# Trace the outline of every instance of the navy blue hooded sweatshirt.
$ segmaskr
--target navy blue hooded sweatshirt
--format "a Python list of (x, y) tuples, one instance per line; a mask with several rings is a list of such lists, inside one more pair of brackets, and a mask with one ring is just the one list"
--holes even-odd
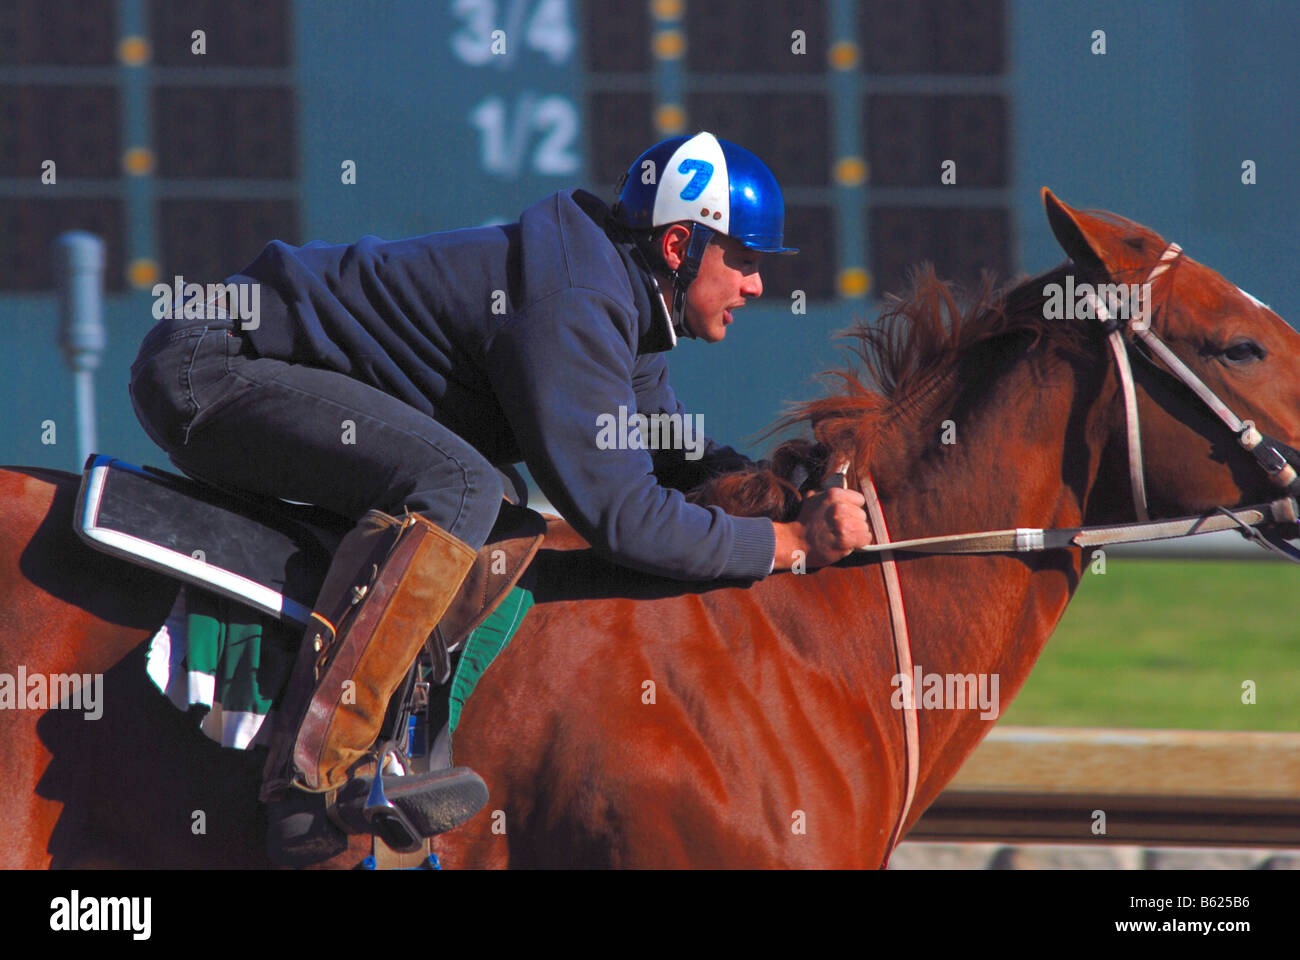
[(352, 245), (271, 243), (232, 283), (259, 282), (260, 314), (246, 335), (259, 355), (334, 370), (391, 394), (450, 428), (496, 465), (524, 461), (545, 495), (593, 546), (630, 568), (680, 579), (761, 578), (772, 570), (775, 533), (770, 519), (737, 517), (687, 503), (680, 490), (747, 461), (733, 450), (708, 442), (700, 459), (688, 461), (683, 450), (600, 449), (596, 443), (601, 415), (685, 413), (669, 383), (665, 352), (676, 342), (658, 288), (632, 244), (606, 231), (609, 211), (596, 197), (581, 191), (555, 193), (526, 210), (517, 224), (457, 230), (390, 242), (369, 235)]

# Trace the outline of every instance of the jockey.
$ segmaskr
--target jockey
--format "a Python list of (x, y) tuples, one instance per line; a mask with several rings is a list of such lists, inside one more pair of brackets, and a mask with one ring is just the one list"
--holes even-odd
[[(683, 337), (721, 341), (736, 309), (761, 293), (760, 256), (796, 252), (783, 244), (784, 203), (777, 181), (761, 160), (739, 146), (702, 134), (666, 140), (642, 154), (624, 177), (613, 209), (581, 189), (553, 194), (523, 212), (518, 223), (460, 230), (389, 242), (368, 235), (352, 245), (270, 243), (230, 284), (252, 284), (253, 318), (164, 320), (148, 334), (132, 369), (131, 396), (140, 423), (180, 469), (199, 479), (323, 507), (358, 522), (341, 543), (324, 582), (273, 737), (261, 798), (270, 804), (269, 853), (278, 862), (302, 866), (340, 853), (347, 843), (333, 804), (374, 746), (389, 700), (451, 602), (494, 523), (504, 491), (496, 466), (524, 462), (551, 503), (593, 547), (625, 567), (681, 580), (758, 579), (802, 560), (810, 567), (833, 562), (869, 539), (860, 493), (837, 489), (809, 497), (794, 523), (739, 517), (688, 503), (681, 491), (749, 461), (701, 436), (691, 449), (645, 450), (645, 442), (601, 442), (601, 426), (627, 416), (684, 413), (668, 381), (666, 354)], [(444, 830), (470, 817), (487, 798), (481, 779), (463, 767), (397, 779), (404, 793), (426, 790), (449, 813)]]

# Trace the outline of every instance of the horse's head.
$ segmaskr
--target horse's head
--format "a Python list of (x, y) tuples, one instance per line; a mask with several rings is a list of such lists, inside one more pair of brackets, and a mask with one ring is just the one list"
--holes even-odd
[[(1258, 456), (1270, 445), (1298, 467), (1300, 455), (1288, 447), (1300, 446), (1300, 335), (1268, 307), (1143, 226), (1105, 212), (1072, 210), (1044, 189), (1043, 198), (1053, 231), (1073, 263), (1075, 289), (1086, 283), (1095, 291), (1099, 284), (1139, 285), (1123, 288), (1149, 299), (1128, 302), (1139, 332), (1148, 323), (1155, 343), (1137, 334), (1129, 317), (1122, 317), (1121, 330), (1128, 343), (1136, 389), (1146, 494), (1151, 514), (1167, 516), (1274, 499), (1283, 493), (1235, 436), (1232, 420), (1252, 421), (1265, 437)], [(1177, 364), (1161, 354), (1160, 341), (1231, 411), (1217, 413), (1170, 369)], [(1113, 478), (1129, 475), (1126, 415), (1117, 405), (1110, 450), (1121, 460), (1105, 472)], [(1125, 302), (1112, 300), (1108, 314), (1124, 313)], [(1108, 350), (1103, 362), (1116, 363)], [(1125, 501), (1117, 490), (1113, 503)]]

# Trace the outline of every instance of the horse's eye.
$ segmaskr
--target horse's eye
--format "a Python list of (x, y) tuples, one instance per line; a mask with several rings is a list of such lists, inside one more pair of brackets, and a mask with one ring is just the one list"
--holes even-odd
[(1260, 345), (1251, 340), (1241, 340), (1235, 342), (1220, 352), (1220, 357), (1229, 364), (1246, 364), (1261, 359), (1265, 356), (1265, 351)]

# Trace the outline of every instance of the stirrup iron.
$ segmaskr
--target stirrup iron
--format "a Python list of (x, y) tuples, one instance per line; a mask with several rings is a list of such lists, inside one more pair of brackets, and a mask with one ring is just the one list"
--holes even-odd
[(411, 824), (406, 815), (387, 798), (383, 783), (383, 771), (384, 761), (388, 753), (388, 743), (384, 742), (378, 750), (376, 772), (362, 814), (373, 832), (389, 847), (397, 853), (412, 853), (421, 849), (426, 840)]

